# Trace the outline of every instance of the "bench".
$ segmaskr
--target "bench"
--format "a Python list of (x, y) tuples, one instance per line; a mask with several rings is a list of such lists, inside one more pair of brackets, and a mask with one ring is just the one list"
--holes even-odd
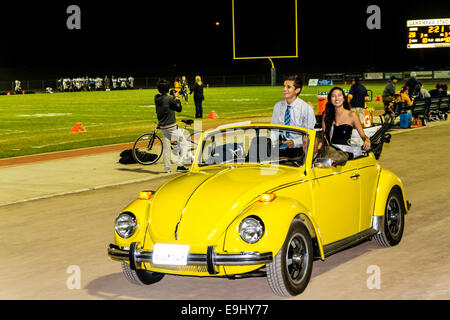
[(445, 120), (447, 119), (449, 110), (450, 102), (450, 96), (443, 96), (441, 97), (435, 97), (422, 99), (418, 98), (414, 100), (413, 105), (409, 107), (403, 102), (399, 102), (395, 103), (392, 107), (394, 114), (394, 118), (398, 117), (402, 113), (409, 111), (411, 111), (413, 118), (421, 118), (424, 126), (428, 121)]

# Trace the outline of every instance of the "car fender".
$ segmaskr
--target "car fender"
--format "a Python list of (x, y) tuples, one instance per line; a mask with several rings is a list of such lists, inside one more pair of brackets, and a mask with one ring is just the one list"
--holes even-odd
[(405, 213), (407, 213), (409, 209), (409, 205), (406, 198), (405, 194), (405, 190), (402, 182), (400, 178), (395, 174), (391, 171), (386, 169), (381, 169), (377, 190), (374, 209), (374, 216), (383, 216), (385, 213), (386, 204), (389, 194), (393, 188), (397, 188), (401, 192), (403, 206), (405, 210)]
[[(274, 257), (283, 245), (292, 222), (296, 219), (300, 219), (305, 225), (309, 231), (312, 239), (317, 244), (316, 248), (318, 249), (317, 255), (324, 259), (323, 250), (316, 224), (309, 209), (305, 206), (294, 199), (286, 197), (277, 197), (271, 202), (262, 202), (256, 201), (231, 223), (227, 230), (224, 245), (224, 252), (234, 252), (232, 253), (249, 251), (266, 252), (272, 252)], [(264, 234), (260, 240), (253, 244), (246, 243), (239, 235), (239, 228), (241, 221), (250, 216), (257, 216), (263, 221), (265, 229)]]
[(148, 214), (151, 200), (146, 200), (136, 199), (119, 213), (130, 212), (136, 217), (136, 229), (133, 235), (129, 238), (125, 239), (119, 236), (115, 230), (114, 232), (115, 240), (115, 244), (122, 247), (129, 247), (132, 242), (137, 242), (139, 247), (144, 243), (145, 233), (148, 223)]

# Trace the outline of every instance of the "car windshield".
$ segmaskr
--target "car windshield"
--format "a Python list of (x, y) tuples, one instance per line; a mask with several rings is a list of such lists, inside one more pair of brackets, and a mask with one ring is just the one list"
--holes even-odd
[(197, 165), (202, 166), (229, 164), (259, 164), (278, 163), (284, 165), (299, 167), (304, 164), (305, 156), (309, 140), (306, 132), (299, 130), (295, 130), (273, 127), (243, 127), (241, 128), (225, 129), (207, 134), (200, 145), (201, 149)]

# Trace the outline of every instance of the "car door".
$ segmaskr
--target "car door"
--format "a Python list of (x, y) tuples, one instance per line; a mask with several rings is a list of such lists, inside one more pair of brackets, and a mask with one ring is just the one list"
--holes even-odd
[[(361, 209), (360, 218), (360, 225), (359, 230), (362, 231), (366, 230), (371, 227), (372, 221), (372, 217), (374, 209), (376, 190), (378, 183), (378, 179), (380, 168), (376, 165), (368, 163), (363, 163), (359, 170), (360, 178), (359, 176), (361, 193), (360, 202)], [(365, 161), (365, 159), (361, 159), (361, 161)], [(366, 160), (370, 161), (371, 159)]]
[(313, 168), (311, 181), (314, 205), (314, 218), (317, 224), (324, 245), (346, 238), (359, 232), (360, 202), (360, 190), (359, 169), (349, 160), (346, 165), (342, 166), (327, 168)]

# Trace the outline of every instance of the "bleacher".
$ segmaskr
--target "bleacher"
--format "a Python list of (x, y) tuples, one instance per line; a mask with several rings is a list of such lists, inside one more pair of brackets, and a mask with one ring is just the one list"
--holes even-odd
[(404, 102), (394, 103), (393, 110), (397, 118), (400, 114), (409, 111), (411, 111), (413, 118), (417, 118), (422, 119), (423, 125), (426, 125), (428, 121), (446, 120), (448, 116), (449, 109), (450, 103), (450, 96), (444, 96), (440, 97), (435, 97), (422, 99), (416, 98), (413, 103), (413, 105), (409, 107), (404, 104)]

